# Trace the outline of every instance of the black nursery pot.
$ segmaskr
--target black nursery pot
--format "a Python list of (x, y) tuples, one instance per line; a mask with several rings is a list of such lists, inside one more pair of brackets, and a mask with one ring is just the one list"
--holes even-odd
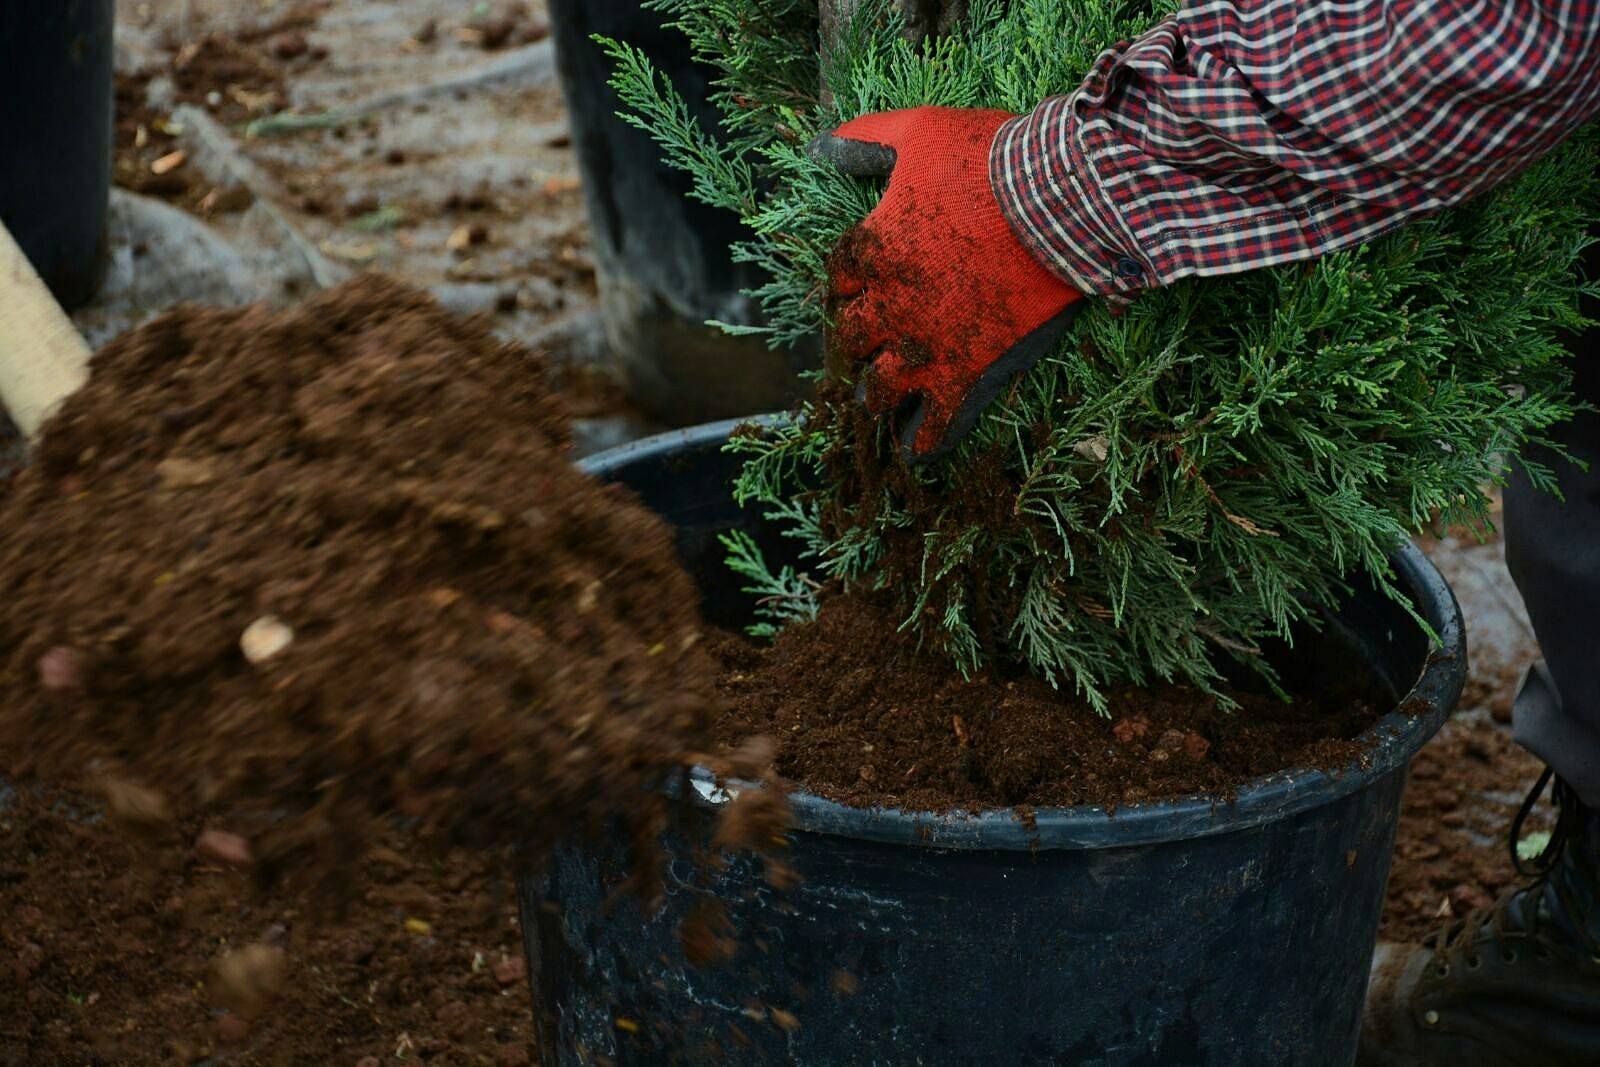
[[(649, 915), (621, 889), (627, 856), (618, 848), (572, 846), (519, 887), (541, 1053), (546, 1064), (763, 1064), (1339, 1065), (1352, 1062), (1408, 760), (1435, 731), (1458, 699), (1466, 669), (1460, 612), (1446, 583), (1419, 551), (1409, 545), (1393, 556), (1401, 584), (1442, 641), (1436, 649), (1400, 606), (1373, 592), (1358, 595), (1283, 667), (1305, 684), (1363, 672), (1397, 709), (1371, 728), (1368, 755), (1340, 773), (1293, 769), (1249, 783), (1231, 800), (1191, 799), (1119, 809), (1044, 809), (1030, 825), (1008, 810), (972, 816), (854, 809), (803, 793), (793, 796), (795, 823), (787, 857), (803, 880), (787, 893), (770, 888), (756, 863), (739, 857), (712, 883), (691, 859), (691, 843), (724, 796), (703, 776), (679, 799), (663, 903)], [(745, 598), (724, 568), (716, 534), (743, 527), (780, 554), (787, 541), (729, 499), (728, 484), (738, 460), (719, 451), (732, 422), (657, 437), (591, 458), (588, 470), (628, 486), (678, 528), (681, 554), (705, 593), (705, 612), (714, 622), (737, 623)], [(701, 969), (686, 964), (675, 927), (709, 894), (728, 906), (742, 947), (731, 963)]]
[(0, 217), (58, 301), (69, 309), (88, 302), (104, 278), (113, 142), (113, 44), (114, 0), (5, 0), (0, 3), (0, 114), (4, 119), (6, 145), (0, 152)]
[(683, 34), (670, 26), (671, 16), (634, 0), (548, 0), (576, 159), (582, 174), (607, 345), (628, 378), (630, 397), (652, 416), (674, 427), (785, 405), (808, 390), (797, 374), (820, 361), (815, 347), (773, 349), (760, 337), (735, 337), (705, 323), (711, 319), (749, 324), (761, 321), (758, 307), (743, 291), (765, 284), (769, 277), (750, 264), (735, 262), (728, 248), (750, 234), (734, 214), (696, 202), (690, 196), (691, 178), (664, 163), (653, 139), (618, 115), (626, 109), (608, 83), (614, 67), (592, 36), (603, 35), (641, 49), (683, 99), (703, 130), (719, 129), (719, 114), (710, 101), (717, 72), (693, 60)]

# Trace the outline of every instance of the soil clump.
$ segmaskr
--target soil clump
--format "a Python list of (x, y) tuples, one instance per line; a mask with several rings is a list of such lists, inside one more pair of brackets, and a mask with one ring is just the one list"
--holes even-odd
[(31, 461), (0, 495), (0, 774), (98, 783), (133, 829), (161, 834), (165, 812), (211, 812), (263, 884), (286, 872), (333, 889), (388, 817), (400, 812), (437, 840), (530, 852), (570, 832), (608, 832), (617, 818), (644, 836), (658, 824), (660, 781), (707, 748), (716, 695), (691, 581), (676, 561), (670, 529), (619, 488), (599, 485), (570, 466), (567, 415), (541, 358), (493, 338), (483, 321), (455, 319), (420, 291), (367, 276), (288, 311), (186, 309), (167, 314), (100, 351), (90, 380), (48, 425)]
[(1177, 685), (1120, 688), (1110, 693), (1111, 719), (1034, 677), (990, 675), (967, 681), (946, 660), (895, 634), (896, 617), (883, 605), (849, 595), (827, 599), (816, 621), (788, 628), (767, 648), (727, 635), (714, 646), (724, 670), (718, 684), (729, 710), (717, 727), (725, 746), (765, 733), (778, 741), (775, 769), (785, 780), (850, 805), (937, 811), (1080, 805), (1118, 806), (1194, 794), (1228, 796), (1240, 783), (1297, 765), (1338, 770), (1362, 758), (1366, 746), (1358, 737), (1388, 709), (1357, 698), (1312, 695), (1287, 703), (1269, 695), (1233, 691), (1238, 709), (1225, 709), (1215, 697)]

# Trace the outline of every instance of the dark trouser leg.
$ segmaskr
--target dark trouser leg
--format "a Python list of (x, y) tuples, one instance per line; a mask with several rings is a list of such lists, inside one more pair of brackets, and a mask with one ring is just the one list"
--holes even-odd
[[(1508, 567), (1523, 596), (1545, 660), (1533, 670), (1516, 702), (1513, 721), (1515, 738), (1552, 767), (1590, 807), (1600, 808), (1600, 414), (1586, 414), (1559, 428), (1554, 435), (1588, 470), (1545, 453), (1536, 457), (1557, 471), (1564, 500), (1532, 489), (1518, 472), (1504, 492), (1504, 529)], [(1580, 337), (1573, 345), (1579, 397), (1600, 406), (1600, 329)]]

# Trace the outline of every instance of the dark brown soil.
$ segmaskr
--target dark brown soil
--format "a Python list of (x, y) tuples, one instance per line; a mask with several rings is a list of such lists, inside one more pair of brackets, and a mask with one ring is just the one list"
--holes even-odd
[(180, 310), (116, 341), (96, 356), (93, 378), (49, 425), (32, 461), (0, 498), (0, 773), (99, 784), (123, 821), (169, 837), (167, 812), (210, 811), (246, 840), (264, 882), (283, 872), (338, 878), (393, 811), (416, 817), (421, 835), (493, 848), (532, 849), (567, 831), (601, 830), (621, 816), (643, 833), (653, 827), (655, 786), (705, 747), (716, 697), (690, 581), (677, 564), (669, 529), (620, 490), (597, 485), (569, 465), (565, 407), (549, 390), (545, 363), (402, 285), (369, 276), (289, 310)]
[[(253, 897), (239, 876), (182, 844), (154, 850), (105, 824), (51, 810), (65, 804), (87, 817), (98, 813), (92, 799), (52, 792), (19, 808), (0, 804), (0, 1029), (0, 1064), (18, 1067), (159, 1067), (204, 1063), (234, 1067), (357, 1067), (401, 1063), (511, 1067), (530, 1064), (531, 1012), (510, 870), (473, 851), (427, 854), (406, 833), (387, 833), (360, 861), (349, 909), (337, 923), (311, 923), (300, 900), (284, 891)], [(219, 988), (218, 954), (249, 944), (283, 951), (281, 984), (274, 1003), (252, 1021), (221, 1005), (246, 1006)], [(201, 824), (186, 819), (172, 836), (193, 842)]]
[(716, 645), (725, 670), (719, 685), (731, 711), (718, 727), (725, 745), (762, 733), (778, 739), (777, 772), (808, 790), (854, 805), (889, 805), (921, 810), (1096, 804), (1112, 807), (1154, 799), (1192, 794), (1224, 795), (1253, 777), (1295, 766), (1343, 767), (1360, 758), (1364, 747), (1357, 738), (1379, 715), (1371, 703), (1310, 697), (1291, 703), (1250, 693), (1233, 693), (1242, 707), (1229, 711), (1201, 692), (1177, 686), (1118, 689), (1111, 694), (1112, 719), (1033, 678), (978, 678), (968, 683), (946, 663), (894, 635), (894, 620), (878, 606), (850, 596), (827, 600), (817, 622), (788, 629), (769, 649), (729, 636)]
[[(349, 910), (336, 924), (309, 924), (300, 900), (284, 892), (252, 897), (240, 877), (189, 849), (202, 825), (190, 819), (173, 832), (173, 846), (151, 851), (101, 822), (71, 819), (51, 808), (60, 803), (92, 815), (98, 806), (87, 798), (51, 793), (44, 802), (0, 811), (0, 1062), (131, 1067), (210, 1062), (220, 1065), (358, 1065), (369, 1055), (379, 1063), (528, 1064), (530, 998), (518, 964), (520, 934), (509, 893), (511, 872), (470, 851), (435, 856), (418, 850), (408, 834), (386, 833), (362, 861)], [(1503, 728), (1483, 719), (1457, 719), (1415, 760), (1384, 915), (1385, 937), (1413, 938), (1497, 893), (1511, 875), (1502, 837), (1509, 807), (1484, 807), (1482, 796), (1517, 797), (1537, 772), (1537, 762), (1510, 743)], [(287, 939), (287, 971), (278, 1002), (250, 1025), (214, 1004), (205, 988), (223, 946)], [(406, 919), (422, 919), (427, 932), (407, 930)]]

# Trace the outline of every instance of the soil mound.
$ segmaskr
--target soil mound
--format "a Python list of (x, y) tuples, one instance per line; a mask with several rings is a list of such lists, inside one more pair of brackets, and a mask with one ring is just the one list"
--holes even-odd
[(1373, 703), (1344, 695), (1308, 696), (1290, 703), (1251, 692), (1230, 692), (1241, 707), (1229, 711), (1203, 692), (1175, 685), (1112, 690), (1112, 719), (1031, 676), (963, 678), (944, 658), (916, 648), (915, 640), (895, 634), (897, 619), (885, 606), (852, 595), (827, 599), (816, 621), (787, 628), (769, 648), (727, 636), (715, 648), (724, 668), (719, 684), (730, 711), (717, 725), (724, 745), (763, 733), (779, 740), (775, 771), (811, 791), (847, 804), (945, 812), (1022, 806), (1121, 805), (1195, 794), (1225, 796), (1252, 778), (1295, 766), (1344, 767), (1360, 757), (1365, 747), (1357, 737), (1380, 717)]
[(669, 529), (618, 489), (597, 484), (569, 465), (566, 415), (540, 358), (440, 309), (426, 294), (371, 276), (311, 299), (292, 311), (180, 309), (112, 343), (96, 357), (91, 380), (49, 424), (32, 460), (0, 496), (0, 772), (93, 778), (105, 786), (114, 815), (157, 825), (170, 813), (207, 805), (247, 838), (263, 877), (302, 868), (325, 875), (351, 864), (376, 821), (396, 811), (417, 818), (422, 830), (473, 845), (534, 848), (575, 830), (599, 830), (621, 816), (642, 834), (656, 823), (654, 786), (705, 746), (715, 707), (714, 664), (700, 646), (695, 589), (676, 561)]

